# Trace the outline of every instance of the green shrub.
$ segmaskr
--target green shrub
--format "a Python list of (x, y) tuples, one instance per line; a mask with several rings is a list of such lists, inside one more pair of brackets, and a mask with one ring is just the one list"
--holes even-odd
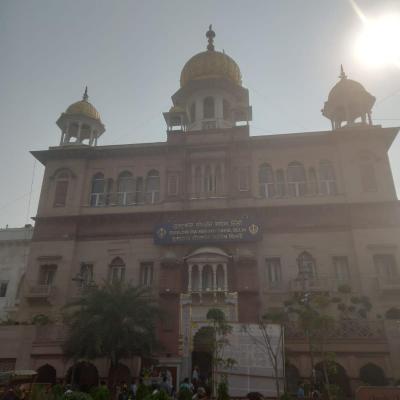
[(144, 400), (147, 396), (151, 394), (151, 390), (150, 387), (147, 386), (142, 383), (141, 382), (138, 386), (136, 394), (136, 400)]
[(158, 390), (154, 393), (148, 394), (145, 398), (144, 400), (172, 400), (172, 398), (163, 390)]
[(229, 400), (228, 385), (226, 381), (227, 380), (223, 380), (218, 384), (217, 389), (217, 400)]
[(289, 392), (285, 392), (280, 396), (280, 400), (292, 400), (292, 396)]
[(90, 392), (91, 397), (92, 395), (93, 400), (110, 400), (111, 398), (111, 394), (109, 390), (106, 386), (101, 386), (99, 387), (93, 388)]
[(93, 400), (91, 396), (88, 394), (83, 392), (76, 391), (66, 394), (63, 395), (63, 400)]
[(193, 395), (192, 393), (189, 389), (185, 388), (181, 388), (179, 391), (178, 398), (178, 400), (191, 400)]

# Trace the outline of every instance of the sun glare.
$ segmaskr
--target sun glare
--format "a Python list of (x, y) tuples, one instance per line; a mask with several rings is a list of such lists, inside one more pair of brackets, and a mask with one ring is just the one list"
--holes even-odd
[(360, 61), (370, 67), (381, 67), (391, 65), (397, 65), (400, 69), (400, 14), (388, 14), (376, 19), (362, 18), (363, 24), (363, 28), (356, 40), (356, 55)]

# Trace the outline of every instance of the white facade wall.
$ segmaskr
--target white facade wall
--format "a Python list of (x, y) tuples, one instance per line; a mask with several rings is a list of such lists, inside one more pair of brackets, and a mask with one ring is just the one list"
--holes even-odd
[(1, 296), (4, 292), (0, 294), (0, 320), (7, 320), (18, 304), (17, 296), (20, 283), (25, 272), (29, 251), (30, 241), (32, 237), (33, 229), (32, 225), (21, 228), (8, 228), (0, 230), (0, 284), (7, 285), (5, 296)]

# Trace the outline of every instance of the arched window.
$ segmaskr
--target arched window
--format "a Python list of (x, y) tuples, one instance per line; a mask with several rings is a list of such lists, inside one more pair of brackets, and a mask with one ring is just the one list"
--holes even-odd
[(213, 274), (212, 269), (210, 265), (206, 265), (203, 267), (202, 276), (202, 287), (203, 291), (211, 291), (213, 288)]
[(136, 180), (135, 191), (135, 203), (138, 204), (143, 204), (144, 202), (144, 186), (143, 179), (142, 177), (138, 177)]
[(48, 364), (46, 364), (37, 369), (37, 373), (38, 373), (35, 379), (35, 382), (40, 383), (51, 384), (55, 384), (56, 382), (56, 371), (54, 367)]
[(202, 179), (201, 168), (200, 166), (196, 166), (195, 168), (194, 177), (194, 195), (197, 199), (198, 198), (201, 196), (202, 190)]
[(195, 122), (196, 118), (196, 104), (197, 103), (193, 102), (190, 107), (190, 122), (193, 123)]
[(331, 162), (326, 160), (322, 160), (324, 161), (320, 161), (319, 168), (319, 179), (320, 193), (323, 195), (336, 195), (337, 191), (336, 181), (334, 168)]
[(384, 372), (382, 368), (372, 363), (369, 363), (360, 368), (360, 380), (364, 382), (366, 384), (373, 386), (384, 386), (388, 383), (387, 382)]
[(214, 180), (212, 175), (212, 171), (210, 165), (207, 165), (205, 168), (204, 183), (204, 189), (205, 193), (209, 194), (214, 193)]
[(297, 260), (298, 262), (298, 270), (299, 276), (300, 278), (305, 280), (314, 278), (316, 273), (316, 268), (315, 261), (311, 254), (305, 251), (299, 255), (299, 256)]
[(292, 162), (288, 164), (287, 173), (287, 179), (289, 195), (295, 197), (304, 196), (307, 192), (307, 183), (305, 170), (303, 165), (299, 162)]
[(160, 179), (159, 172), (156, 170), (152, 170), (148, 172), (146, 180), (146, 202), (152, 204), (156, 203), (159, 201), (160, 197)]
[(274, 197), (276, 193), (275, 188), (274, 175), (273, 170), (269, 164), (265, 163), (260, 166), (259, 171), (258, 180), (259, 178), (259, 193), (261, 197), (265, 198), (269, 198)]
[(105, 181), (104, 176), (102, 173), (98, 173), (93, 176), (92, 181), (91, 195), (90, 202), (91, 206), (101, 206), (105, 205)]
[(69, 172), (64, 170), (59, 172), (56, 177), (55, 183), (55, 187), (53, 207), (65, 207), (66, 205), (68, 190), (70, 176)]
[(129, 205), (135, 203), (135, 184), (133, 175), (128, 171), (124, 171), (119, 174), (117, 184), (117, 205)]
[(377, 187), (378, 187), (374, 164), (371, 162), (367, 163), (363, 163), (360, 167), (361, 178), (362, 188), (364, 192), (373, 192), (377, 191)]
[(215, 194), (222, 194), (222, 173), (220, 165), (217, 165), (215, 168), (215, 177), (214, 190)]
[(308, 171), (308, 193), (311, 195), (317, 195), (318, 193), (318, 183), (316, 171), (314, 167), (310, 167)]
[(225, 272), (223, 267), (220, 263), (217, 267), (216, 273), (216, 277), (217, 289), (219, 291), (225, 290)]
[(223, 103), (223, 119), (226, 120), (230, 120), (231, 118), (231, 108), (230, 103), (226, 100), (224, 98)]
[(277, 196), (282, 197), (286, 196), (286, 188), (285, 173), (283, 169), (278, 169), (276, 172), (276, 190)]
[(191, 290), (196, 292), (200, 290), (199, 283), (199, 270), (197, 265), (193, 265), (192, 267), (191, 274)]
[(215, 109), (214, 98), (212, 97), (206, 97), (203, 102), (203, 117), (207, 119), (216, 117), (215, 116)]
[(125, 264), (123, 260), (119, 257), (115, 257), (110, 264), (109, 279), (111, 283), (115, 283), (124, 281), (125, 277)]

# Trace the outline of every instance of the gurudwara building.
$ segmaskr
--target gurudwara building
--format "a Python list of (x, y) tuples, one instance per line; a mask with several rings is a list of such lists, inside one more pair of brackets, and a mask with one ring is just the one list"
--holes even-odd
[[(180, 87), (172, 97), (172, 108), (163, 114), (168, 128), (163, 142), (101, 146), (98, 141), (106, 129), (97, 110), (89, 101), (86, 90), (82, 100), (70, 105), (56, 122), (62, 133), (59, 145), (31, 153), (46, 167), (42, 187), (28, 263), (16, 318), (19, 322), (30, 321), (36, 315), (48, 316), (53, 323), (41, 326), (5, 326), (0, 333), (4, 339), (18, 338), (20, 345), (0, 346), (0, 361), (14, 362), (15, 368), (36, 369), (48, 380), (62, 379), (70, 374), (71, 362), (64, 359), (61, 347), (65, 333), (60, 313), (66, 303), (82, 295), (82, 287), (107, 280), (122, 280), (151, 288), (168, 318), (159, 325), (158, 334), (164, 348), (156, 357), (178, 380), (190, 375), (194, 363), (201, 365), (201, 351), (193, 345), (198, 326), (210, 308), (220, 307), (231, 322), (255, 322), (267, 310), (279, 310), (293, 293), (300, 292), (336, 294), (340, 285), (348, 284), (355, 296), (368, 296), (373, 306), (368, 320), (344, 320), (336, 327), (328, 344), (329, 350), (336, 352), (337, 380), (348, 393), (361, 383), (363, 376), (374, 376), (379, 384), (400, 378), (400, 331), (396, 323), (385, 318), (389, 310), (393, 313), (400, 300), (400, 211), (388, 157), (388, 151), (399, 129), (373, 125), (371, 112), (375, 99), (361, 84), (348, 78), (342, 68), (339, 80), (330, 92), (321, 114), (332, 122), (327, 131), (273, 135), (251, 136), (249, 124), (253, 116), (248, 91), (243, 85), (239, 66), (232, 58), (214, 48), (214, 32), (209, 28), (207, 50), (194, 55), (184, 66), (180, 76)], [(299, 377), (310, 377), (311, 369), (307, 345), (303, 331), (294, 328), (286, 330), (287, 378), (296, 384)], [(94, 378), (108, 376), (108, 365), (103, 359), (84, 366)], [(127, 375), (138, 376), (139, 360), (126, 360), (121, 368)]]

